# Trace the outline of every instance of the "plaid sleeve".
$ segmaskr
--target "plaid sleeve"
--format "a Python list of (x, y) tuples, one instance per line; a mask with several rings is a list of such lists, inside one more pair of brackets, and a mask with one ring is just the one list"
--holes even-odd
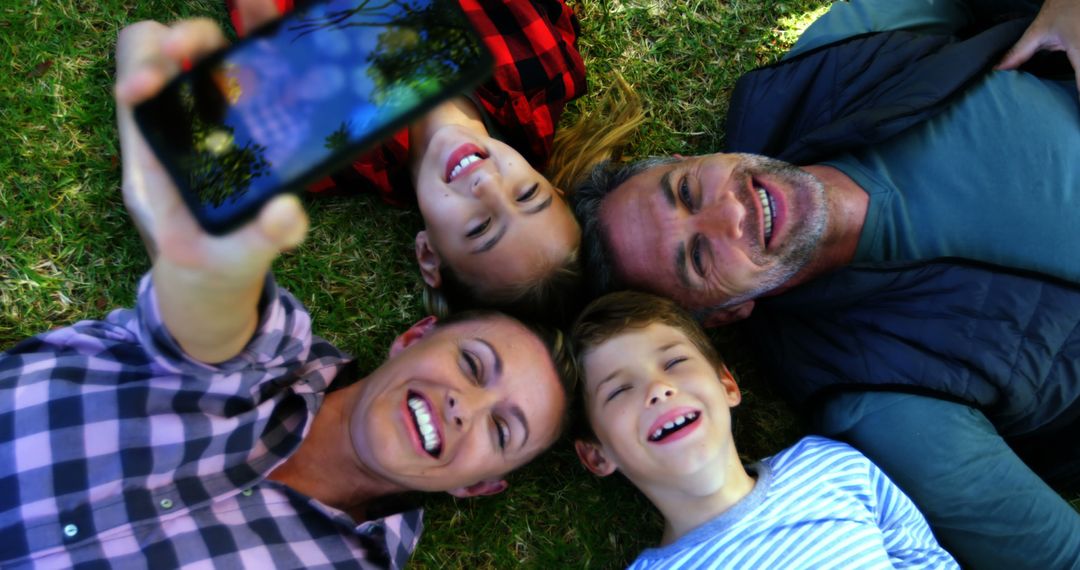
[(260, 303), (260, 321), (252, 338), (241, 352), (230, 360), (212, 365), (191, 358), (182, 349), (168, 331), (163, 323), (150, 274), (146, 274), (140, 282), (137, 304), (132, 315), (126, 310), (119, 310), (109, 315), (108, 321), (122, 324), (134, 334), (137, 342), (152, 360), (174, 372), (197, 374), (238, 372), (254, 368), (267, 369), (292, 369), (308, 363), (313, 339), (310, 316), (304, 307), (288, 292), (277, 287), (271, 275), (266, 278)]

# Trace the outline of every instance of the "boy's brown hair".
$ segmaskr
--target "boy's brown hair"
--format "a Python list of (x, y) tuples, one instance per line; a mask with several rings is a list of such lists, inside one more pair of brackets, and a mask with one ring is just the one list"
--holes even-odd
[(572, 416), (571, 438), (576, 439), (597, 441), (588, 417), (585, 398), (584, 357), (590, 350), (631, 329), (641, 329), (655, 323), (665, 325), (680, 331), (713, 366), (718, 367), (724, 363), (699, 323), (686, 311), (669, 299), (650, 294), (633, 291), (621, 291), (608, 294), (595, 300), (586, 307), (573, 326), (570, 337), (570, 347), (573, 355), (580, 393), (576, 399)]

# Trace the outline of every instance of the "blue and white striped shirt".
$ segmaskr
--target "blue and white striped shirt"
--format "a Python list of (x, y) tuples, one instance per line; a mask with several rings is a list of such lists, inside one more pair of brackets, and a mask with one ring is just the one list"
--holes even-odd
[(631, 569), (779, 568), (794, 569), (959, 568), (956, 562), (935, 540), (926, 521), (905, 494), (867, 458), (848, 445), (813, 435), (749, 468), (757, 479), (754, 489), (735, 506), (667, 546), (644, 550), (632, 564)]

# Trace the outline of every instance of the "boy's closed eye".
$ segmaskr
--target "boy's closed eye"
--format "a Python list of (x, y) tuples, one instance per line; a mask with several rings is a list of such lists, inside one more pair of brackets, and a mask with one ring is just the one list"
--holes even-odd
[(687, 361), (689, 359), (684, 356), (680, 356), (669, 359), (664, 366), (664, 370), (666, 371), (670, 370), (679, 364)]
[(609, 393), (605, 399), (605, 403), (612, 401), (616, 397), (626, 391), (630, 390), (632, 386), (629, 384), (624, 384), (617, 387)]

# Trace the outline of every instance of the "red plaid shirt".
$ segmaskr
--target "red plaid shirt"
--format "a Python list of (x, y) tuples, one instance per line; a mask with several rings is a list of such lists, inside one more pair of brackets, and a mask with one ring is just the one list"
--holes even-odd
[[(494, 76), (475, 91), (473, 99), (496, 127), (500, 138), (521, 153), (536, 168), (542, 171), (551, 152), (555, 128), (565, 104), (584, 93), (586, 88), (584, 64), (575, 44), (580, 27), (573, 12), (562, 0), (458, 0), (464, 12), (493, 55), (495, 62)], [(314, 184), (309, 189), (314, 192), (351, 193), (361, 191), (376, 191), (388, 202), (401, 205), (414, 202), (415, 198), (408, 168), (409, 139), (407, 130), (402, 130), (381, 146), (356, 160), (351, 169)], [(244, 34), (233, 0), (226, 0), (232, 21), (238, 32)], [(293, 9), (293, 0), (275, 0), (281, 12)]]

